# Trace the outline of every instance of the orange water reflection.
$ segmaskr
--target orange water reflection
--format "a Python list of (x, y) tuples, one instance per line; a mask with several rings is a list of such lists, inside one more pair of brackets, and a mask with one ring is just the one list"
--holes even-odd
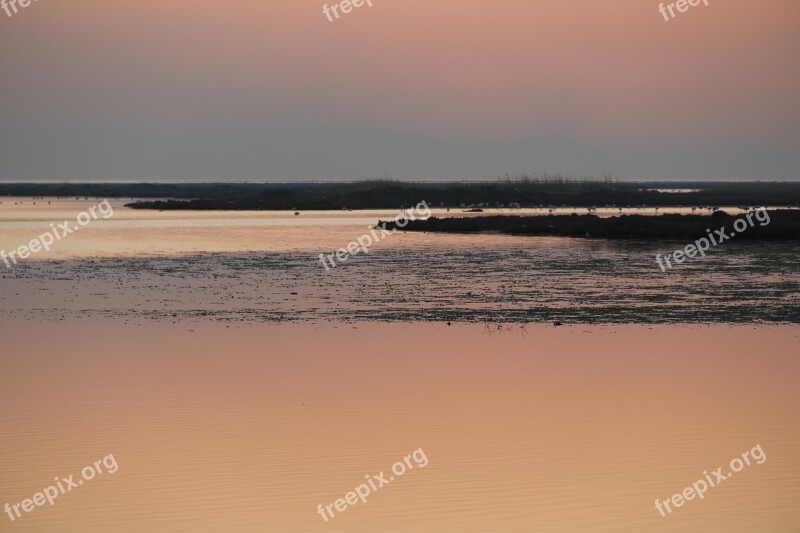
[[(570, 327), (531, 326), (488, 334), (478, 325), (292, 325), (235, 327), (209, 323), (123, 325), (118, 322), (75, 320), (51, 324), (5, 321), (0, 371), (3, 434), (0, 440), (0, 503), (20, 501), (45, 487), (53, 477), (75, 472), (92, 460), (113, 452), (120, 470), (62, 497), (54, 507), (40, 508), (13, 524), (3, 515), (4, 529), (26, 531), (337, 531), (360, 532), (391, 531), (797, 531), (800, 515), (796, 502), (800, 492), (800, 430), (797, 423), (800, 330), (795, 327), (660, 326)], [(343, 496), (367, 475), (376, 473), (421, 446), (431, 462), (425, 469), (415, 470), (325, 525), (315, 507)], [(758, 443), (769, 458), (664, 519), (653, 505)]]

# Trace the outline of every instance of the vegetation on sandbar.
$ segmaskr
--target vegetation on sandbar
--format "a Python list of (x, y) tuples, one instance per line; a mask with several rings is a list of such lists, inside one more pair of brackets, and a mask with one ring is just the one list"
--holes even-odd
[(553, 236), (630, 239), (693, 240), (724, 227), (727, 235), (731, 235), (736, 219), (744, 219), (748, 227), (743, 232), (736, 231), (735, 240), (800, 240), (800, 211), (796, 210), (767, 211), (770, 221), (766, 223), (766, 217), (756, 218), (757, 213), (751, 213), (752, 227), (747, 221), (746, 215), (733, 216), (719, 210), (711, 215), (686, 215), (666, 214), (658, 216), (636, 215), (626, 215), (603, 218), (595, 215), (564, 215), (518, 216), (510, 215), (440, 218), (432, 217), (426, 220), (410, 221), (405, 227), (399, 228), (394, 221), (379, 222), (380, 226), (401, 231), (456, 233), (490, 233), (531, 236)]

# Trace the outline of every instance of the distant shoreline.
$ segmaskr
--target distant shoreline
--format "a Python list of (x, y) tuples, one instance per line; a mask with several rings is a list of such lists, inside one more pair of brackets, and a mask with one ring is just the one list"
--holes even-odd
[(478, 182), (408, 182), (380, 180), (340, 183), (17, 183), (0, 184), (0, 196), (52, 197), (139, 198), (126, 206), (136, 209), (171, 210), (219, 210), (310, 211), (314, 210), (401, 209), (425, 201), (433, 208), (469, 209), (556, 207), (596, 208), (671, 207), (691, 207), (740, 206), (744, 208), (777, 205), (800, 208), (800, 182), (626, 182), (611, 180), (573, 180), (562, 178), (522, 178)]

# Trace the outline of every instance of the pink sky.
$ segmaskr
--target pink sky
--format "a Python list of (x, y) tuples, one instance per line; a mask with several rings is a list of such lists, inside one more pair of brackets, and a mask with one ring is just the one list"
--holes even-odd
[(461, 0), (376, 0), (330, 24), (319, 1), (98, 0), (39, 1), (10, 18), (0, 11), (0, 95), (0, 179), (67, 178), (342, 179), (384, 174), (410, 179), (475, 178), (525, 170), (590, 174), (612, 173), (635, 178), (797, 178), (800, 166), (800, 4), (795, 0), (710, 0), (666, 23), (652, 0), (496, 0), (490, 3)]

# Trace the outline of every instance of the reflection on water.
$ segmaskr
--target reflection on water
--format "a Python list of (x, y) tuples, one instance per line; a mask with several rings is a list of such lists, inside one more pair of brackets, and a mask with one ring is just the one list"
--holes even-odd
[[(0, 503), (30, 497), (57, 476), (76, 471), (93, 459), (113, 453), (120, 470), (60, 498), (54, 507), (39, 508), (10, 528), (22, 531), (277, 531), (417, 532), (622, 531), (794, 531), (800, 522), (797, 405), (800, 362), (797, 357), (798, 329), (782, 327), (594, 326), (530, 326), (486, 334), (482, 326), (400, 324), (231, 326), (151, 323), (135, 326), (100, 320), (50, 324), (5, 322), (16, 334), (5, 337), (1, 366)], [(403, 477), (325, 525), (315, 510), (420, 446), (431, 461), (425, 469)], [(665, 519), (654, 509), (655, 498), (663, 500), (757, 443), (769, 458)]]
[[(800, 523), (800, 428), (797, 424), (800, 324), (798, 244), (736, 243), (715, 248), (708, 258), (685, 263), (665, 274), (655, 265), (654, 254), (676, 248), (670, 243), (625, 243), (579, 239), (397, 234), (326, 273), (316, 255), (341, 248), (391, 212), (302, 214), (133, 212), (116, 205), (113, 219), (95, 221), (51, 253), (0, 272), (0, 505), (17, 503), (100, 457), (113, 454), (120, 469), (13, 522), (0, 513), (3, 530), (107, 532), (308, 531), (397, 532), (797, 531)], [(325, 524), (316, 510), (411, 451), (423, 447), (430, 463)], [(663, 519), (653, 506), (754, 445), (761, 445), (769, 459)], [(34, 212), (0, 207), (0, 249), (16, 248), (53, 222), (71, 218), (95, 201), (54, 203), (43, 209)]]
[[(304, 212), (297, 216), (292, 212), (236, 211), (142, 211), (123, 207), (131, 200), (110, 201), (114, 211), (113, 218), (96, 220), (57, 244), (50, 252), (39, 251), (27, 261), (50, 259), (80, 259), (104, 257), (181, 255), (203, 252), (312, 252), (314, 256), (323, 251), (331, 252), (344, 246), (381, 220), (387, 220), (398, 214), (400, 210), (373, 210)], [(50, 223), (74, 221), (77, 215), (95, 205), (95, 200), (42, 200), (3, 198), (0, 202), (0, 250), (15, 249), (50, 229)], [(405, 240), (407, 247), (427, 243), (437, 246), (470, 247), (491, 246), (497, 239), (482, 242), (474, 236), (462, 237), (455, 236), (445, 239), (429, 236)], [(551, 213), (549, 208), (493, 209), (480, 214), (463, 212), (459, 209), (432, 209), (433, 216), (458, 216), (467, 217), (500, 214), (545, 215)], [(624, 214), (692, 213), (692, 207), (678, 208), (622, 208)], [(552, 208), (553, 214), (587, 213), (587, 208)], [(619, 209), (598, 207), (597, 216), (619, 215)], [(393, 247), (402, 246), (403, 240), (392, 238), (384, 246)], [(732, 207), (724, 209), (733, 214), (741, 213), (742, 209)], [(698, 209), (697, 214), (709, 214), (709, 209)], [(531, 243), (523, 239), (519, 243)]]

